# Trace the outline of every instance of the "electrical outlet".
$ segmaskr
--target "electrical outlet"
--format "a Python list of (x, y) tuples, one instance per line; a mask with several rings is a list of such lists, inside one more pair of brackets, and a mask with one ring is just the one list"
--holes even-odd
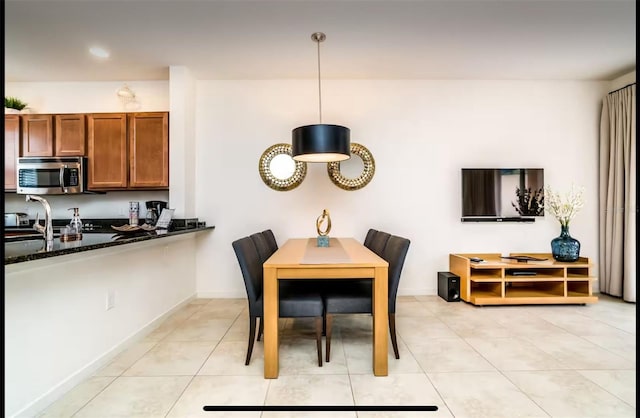
[(106, 310), (109, 310), (115, 308), (115, 290), (110, 290), (107, 292), (106, 303)]

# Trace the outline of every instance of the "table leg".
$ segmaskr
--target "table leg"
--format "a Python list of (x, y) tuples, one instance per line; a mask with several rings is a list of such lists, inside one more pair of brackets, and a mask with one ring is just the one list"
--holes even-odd
[(375, 271), (373, 299), (373, 368), (375, 376), (388, 376), (388, 275), (388, 267), (376, 267)]
[(279, 316), (278, 307), (278, 288), (277, 269), (273, 268), (264, 268), (263, 281), (263, 298), (264, 310), (263, 314), (264, 326), (264, 378), (277, 378), (279, 370), (279, 361), (278, 350), (279, 344), (278, 337), (278, 320)]

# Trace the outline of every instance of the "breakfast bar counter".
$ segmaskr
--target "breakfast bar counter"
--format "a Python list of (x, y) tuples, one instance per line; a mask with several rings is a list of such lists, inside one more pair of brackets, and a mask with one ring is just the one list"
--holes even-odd
[(191, 228), (181, 228), (168, 231), (161, 230), (132, 234), (119, 233), (115, 231), (108, 232), (84, 232), (81, 240), (61, 242), (60, 238), (55, 238), (52, 250), (46, 252), (43, 239), (13, 240), (5, 238), (4, 246), (5, 254), (5, 265), (30, 261), (110, 247), (119, 246), (151, 240), (164, 238), (210, 230), (214, 229), (214, 226), (196, 226)]

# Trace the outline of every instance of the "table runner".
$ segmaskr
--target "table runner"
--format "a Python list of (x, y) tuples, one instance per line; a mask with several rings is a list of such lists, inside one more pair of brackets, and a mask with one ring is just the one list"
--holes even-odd
[(350, 263), (351, 259), (337, 238), (330, 238), (329, 247), (318, 247), (316, 238), (309, 238), (307, 244), (304, 254), (299, 264), (329, 264)]

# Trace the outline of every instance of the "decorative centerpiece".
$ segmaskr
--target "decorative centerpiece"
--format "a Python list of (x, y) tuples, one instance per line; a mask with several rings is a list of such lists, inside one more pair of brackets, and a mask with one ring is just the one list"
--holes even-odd
[(551, 241), (552, 256), (556, 261), (567, 262), (574, 262), (579, 259), (580, 249), (580, 242), (569, 235), (569, 224), (571, 220), (579, 211), (584, 205), (583, 193), (585, 192), (583, 187), (577, 189), (573, 185), (570, 190), (565, 196), (563, 200), (559, 193), (555, 192), (548, 186), (545, 193), (546, 209), (560, 222), (561, 228), (561, 234)]
[[(318, 232), (317, 241), (317, 247), (329, 247), (329, 237), (328, 235), (331, 229), (331, 220), (329, 212), (327, 209), (324, 209), (321, 215), (317, 218), (316, 222), (317, 234)], [(324, 230), (322, 229), (322, 225), (326, 221), (326, 225)]]

